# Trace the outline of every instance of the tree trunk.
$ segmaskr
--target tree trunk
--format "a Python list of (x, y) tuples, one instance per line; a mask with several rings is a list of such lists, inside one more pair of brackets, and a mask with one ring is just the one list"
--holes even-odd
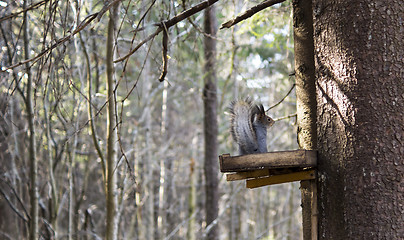
[(316, 60), (318, 115), (318, 163), (319, 231), (319, 239), (404, 239), (403, 221), (404, 203), (403, 185), (404, 165), (403, 159), (404, 153), (404, 72), (403, 23), (404, 5), (402, 0), (381, 1), (377, 2), (369, 0), (354, 1), (342, 0), (324, 1), (314, 0), (314, 32), (316, 55)]
[(118, 8), (117, 4), (111, 8), (109, 16), (107, 43), (106, 49), (107, 53), (106, 55), (107, 77), (107, 127), (107, 153), (106, 160), (107, 164), (106, 179), (106, 206), (107, 210), (106, 229), (106, 240), (113, 240), (118, 238), (117, 199), (117, 179), (116, 175), (117, 155), (117, 138), (116, 105), (116, 97), (114, 92), (115, 86), (114, 77), (113, 79), (114, 69), (113, 62), (115, 26), (117, 21)]
[(51, 143), (51, 119), (49, 116), (49, 105), (50, 107), (49, 98), (49, 91), (47, 91), (47, 94), (44, 99), (43, 105), (44, 117), (46, 129), (46, 142), (49, 173), (50, 191), (51, 201), (50, 199), (49, 214), (50, 222), (49, 222), (51, 226), (54, 231), (53, 237), (57, 238), (59, 236), (55, 235), (58, 233), (57, 228), (57, 216), (58, 212), (57, 211), (59, 202), (57, 192), (55, 173), (53, 168), (54, 164), (54, 160), (52, 155), (52, 151), (53, 147)]
[[(160, 187), (160, 193), (158, 193), (160, 196), (161, 205), (163, 209), (162, 216), (163, 221), (161, 231), (167, 236), (171, 234), (174, 235), (177, 224), (176, 218), (178, 215), (178, 211), (177, 207), (175, 203), (175, 193), (176, 189), (173, 170), (174, 166), (173, 167), (175, 158), (171, 155), (172, 149), (171, 143), (168, 148), (167, 153), (164, 159), (161, 163), (161, 178), (158, 182), (165, 182)], [(170, 143), (170, 139), (174, 136), (174, 129), (173, 118), (174, 120), (173, 107), (172, 97), (168, 81), (164, 81), (163, 97), (162, 95), (161, 134), (164, 143)], [(174, 75), (172, 72), (177, 70), (172, 69), (169, 75)]]
[[(297, 107), (297, 120), (298, 124), (297, 137), (299, 148), (309, 150), (317, 149), (316, 112), (317, 107), (316, 100), (315, 73), (314, 62), (313, 22), (312, 11), (312, 0), (293, 0), (293, 16), (294, 38), (295, 60), (296, 91)], [(303, 239), (317, 240), (317, 215), (316, 184), (315, 180), (306, 180), (301, 182), (301, 201), (302, 211), (303, 233)]]
[(218, 215), (218, 173), (217, 136), (218, 132), (217, 111), (216, 68), (215, 70), (216, 58), (216, 40), (212, 37), (216, 36), (216, 15), (215, 7), (211, 6), (205, 10), (204, 23), (204, 30), (206, 34), (204, 37), (205, 67), (205, 72), (203, 96), (204, 108), (204, 123), (205, 159), (204, 166), (206, 186), (206, 198), (205, 207), (206, 213), (207, 239), (213, 240), (218, 239), (217, 223), (215, 221)]
[(196, 227), (195, 229), (196, 221), (196, 215), (195, 217), (197, 210), (197, 185), (196, 187), (197, 181), (196, 161), (198, 153), (198, 136), (196, 132), (192, 140), (192, 157), (190, 160), (189, 183), (188, 206), (188, 214), (189, 222), (187, 230), (187, 239), (190, 240), (195, 240), (196, 238)]
[[(25, 102), (27, 114), (28, 126), (29, 144), (28, 146), (30, 169), (30, 220), (29, 231), (30, 239), (34, 240), (38, 239), (38, 198), (39, 198), (37, 182), (38, 168), (38, 161), (36, 155), (36, 145), (35, 134), (34, 115), (32, 89), (33, 82), (32, 81), (32, 76), (29, 63), (26, 64), (27, 84)], [(28, 16), (27, 12), (24, 12), (24, 22), (23, 26), (25, 59), (29, 59), (30, 48), (29, 47), (29, 38), (28, 33), (29, 29), (28, 22)], [(23, 4), (24, 10), (27, 6), (27, 0), (25, 0)]]

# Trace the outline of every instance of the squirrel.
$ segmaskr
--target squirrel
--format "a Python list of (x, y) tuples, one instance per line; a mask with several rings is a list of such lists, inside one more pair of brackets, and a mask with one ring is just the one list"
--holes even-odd
[(267, 134), (267, 128), (271, 127), (274, 123), (274, 120), (265, 114), (264, 108), (262, 104), (254, 104), (252, 100), (248, 96), (245, 100), (240, 100), (232, 101), (229, 107), (231, 118), (231, 133), (234, 140), (239, 146), (239, 154), (242, 155), (257, 153), (263, 153), (267, 152), (266, 138)]

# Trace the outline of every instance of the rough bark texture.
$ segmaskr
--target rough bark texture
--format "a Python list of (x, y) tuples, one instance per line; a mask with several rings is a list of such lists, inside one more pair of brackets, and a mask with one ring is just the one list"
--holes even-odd
[(313, 27), (312, 8), (310, 0), (293, 0), (293, 14), (294, 36), (295, 62), (296, 85), (298, 129), (298, 139), (300, 149), (312, 150), (316, 149), (317, 138), (316, 127), (316, 100), (314, 58)]
[[(293, 7), (294, 45), (295, 53), (296, 94), (297, 101), (298, 139), (300, 149), (313, 150), (317, 149), (316, 112), (317, 108), (316, 97), (315, 77), (314, 54), (313, 27), (312, 4), (312, 0), (296, 0), (292, 1)], [(317, 239), (317, 217), (316, 180), (306, 180), (301, 182), (301, 197), (303, 232), (303, 239), (307, 240), (309, 239), (313, 240)]]
[(218, 217), (218, 202), (219, 198), (218, 193), (218, 177), (217, 144), (218, 125), (217, 120), (217, 101), (216, 72), (215, 68), (216, 60), (216, 40), (211, 37), (216, 35), (216, 12), (214, 6), (205, 9), (204, 24), (204, 30), (206, 34), (204, 38), (205, 65), (203, 98), (204, 106), (204, 121), (205, 161), (204, 166), (206, 186), (206, 198), (205, 207), (206, 211), (207, 239), (218, 239), (218, 235), (217, 224), (212, 222)]
[(403, 46), (404, 32), (404, 2), (400, 0), (383, 1), (365, 0), (350, 1), (346, 0), (320, 1), (314, 0), (314, 35), (315, 41), (318, 106), (319, 192), (319, 239), (404, 239), (404, 233), (404, 161), (404, 83), (404, 50)]

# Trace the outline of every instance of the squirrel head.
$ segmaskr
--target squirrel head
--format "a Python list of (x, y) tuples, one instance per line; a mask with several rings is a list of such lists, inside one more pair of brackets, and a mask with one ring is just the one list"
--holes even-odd
[(262, 104), (256, 104), (253, 110), (252, 119), (253, 117), (252, 121), (257, 123), (257, 122), (266, 127), (271, 127), (274, 123), (275, 122), (272, 118), (265, 114), (265, 112), (264, 108)]

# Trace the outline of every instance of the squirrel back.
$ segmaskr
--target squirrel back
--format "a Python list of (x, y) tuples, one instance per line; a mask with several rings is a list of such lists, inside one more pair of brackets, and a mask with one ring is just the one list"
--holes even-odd
[(234, 101), (229, 106), (231, 117), (231, 133), (234, 140), (239, 146), (239, 154), (242, 155), (256, 153), (262, 153), (267, 152), (266, 138), (267, 132), (267, 128), (273, 125), (274, 121), (266, 115), (262, 104), (254, 104), (250, 98), (245, 98), (247, 99)]

